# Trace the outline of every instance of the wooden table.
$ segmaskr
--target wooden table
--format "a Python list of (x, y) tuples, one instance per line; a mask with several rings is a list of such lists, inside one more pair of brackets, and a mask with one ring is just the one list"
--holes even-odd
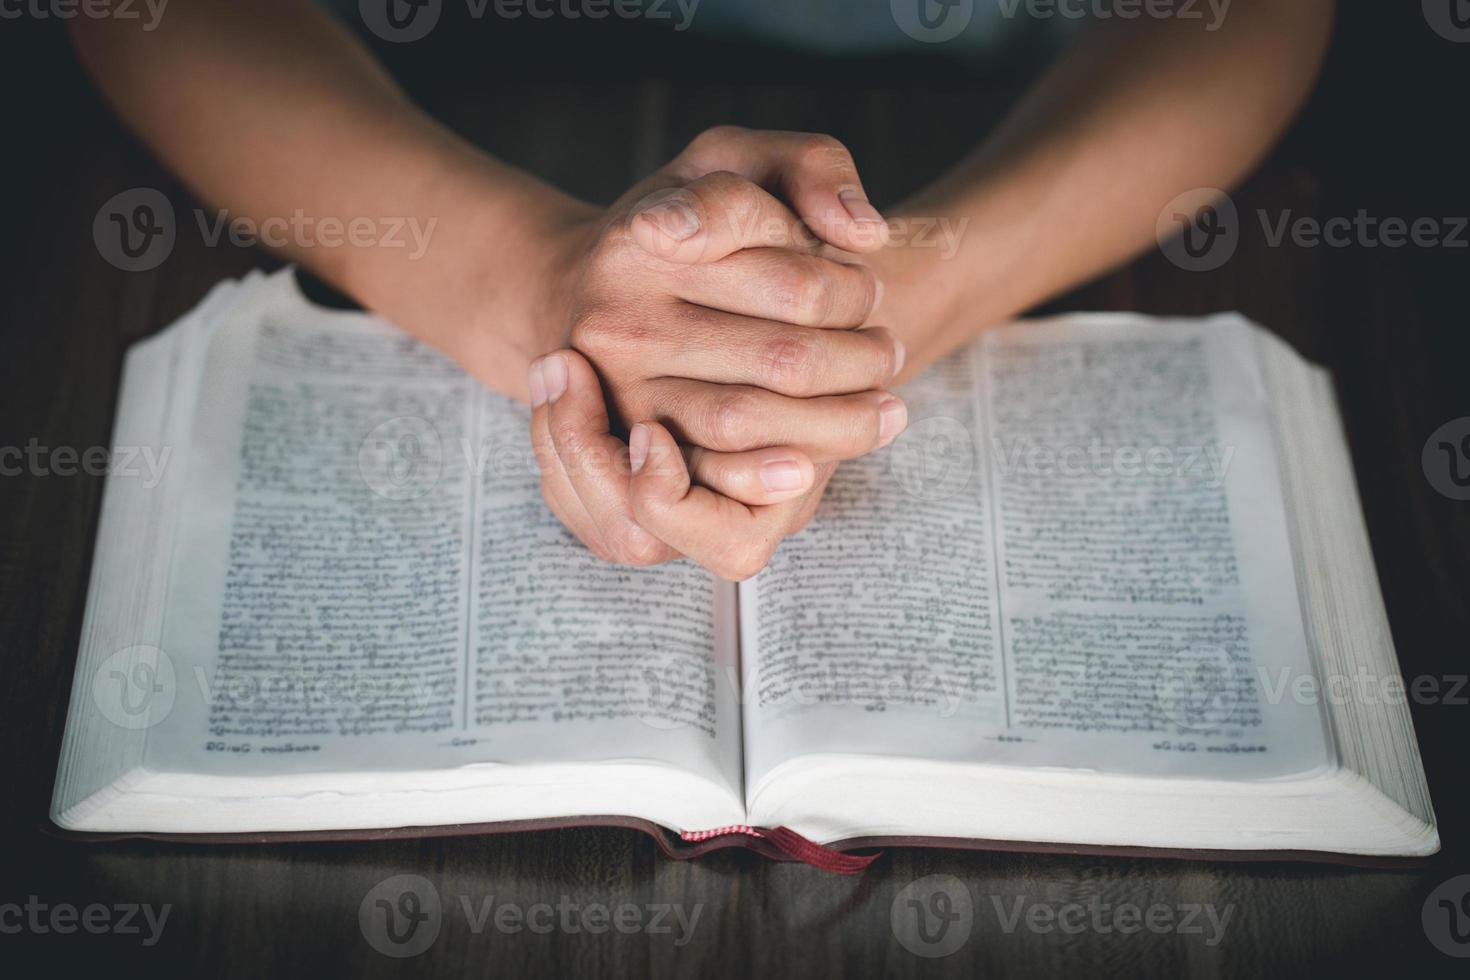
[[(1465, 702), (1414, 706), (1447, 848), (1424, 872), (1366, 872), (1332, 867), (891, 850), (864, 876), (849, 879), (727, 851), (694, 863), (663, 860), (646, 837), (614, 830), (380, 843), (194, 847), (135, 842), (85, 847), (46, 836), (44, 823), (70, 684), (99, 505), (99, 477), (0, 478), (0, 626), (4, 860), (0, 865), (0, 905), (34, 896), (47, 903), (170, 903), (170, 919), (155, 947), (123, 935), (0, 934), (0, 963), (22, 942), (55, 966), (94, 959), (93, 968), (246, 975), (273, 968), (383, 975), (428, 967), (486, 975), (601, 973), (674, 975), (919, 973), (1284, 974), (1358, 966), (1446, 970), (1459, 964), (1431, 947), (1419, 918), (1426, 894), (1442, 880), (1468, 871), (1462, 746)], [(1467, 673), (1470, 506), (1436, 494), (1420, 471), (1420, 448), (1439, 423), (1470, 414), (1465, 321), (1453, 291), (1468, 262), (1450, 251), (1274, 247), (1247, 229), (1236, 257), (1215, 273), (1184, 273), (1156, 253), (1054, 305), (1057, 309), (1100, 308), (1188, 314), (1240, 308), (1336, 371), (1385, 596), (1405, 674), (1452, 678)], [(126, 187), (157, 186), (185, 213), (196, 203), (110, 118), (71, 63), (58, 32), (34, 31), (7, 91), (28, 96), (15, 102), (7, 232), (0, 261), (4, 409), (0, 445), (107, 446), (124, 348), (190, 308), (214, 281), (272, 261), (259, 251), (209, 246), (185, 225), (172, 256), (154, 272), (123, 273), (104, 262), (92, 244), (91, 221), (103, 200)], [(638, 81), (631, 67), (609, 81), (566, 80), (532, 53), (473, 83), (465, 75), (422, 82), (414, 91), (430, 108), (498, 154), (594, 200), (609, 200), (707, 125), (724, 122), (833, 132), (850, 143), (876, 201), (889, 202), (936, 174), (979, 136), (1012, 94), (1005, 85), (926, 65), (805, 78), (789, 59), (762, 60), (759, 84), (738, 83), (749, 65), (729, 56), (703, 80)], [(1416, 162), (1375, 176), (1382, 148), (1334, 168), (1334, 121), (1361, 111), (1382, 121), (1401, 112), (1391, 88), (1368, 102), (1322, 110), (1324, 132), (1299, 132), (1235, 198), (1242, 213), (1349, 214), (1362, 205), (1412, 217), (1452, 206)], [(459, 903), (675, 904), (700, 917), (688, 943), (675, 933), (474, 932)], [(1178, 932), (1006, 931), (993, 903), (1212, 906), (1233, 911), (1222, 941)], [(374, 884), (400, 873), (427, 877), (446, 905), (441, 936), (422, 956), (406, 963), (378, 954), (359, 931), (358, 906)], [(889, 926), (899, 890), (927, 875), (953, 875), (974, 898), (973, 934), (957, 952), (936, 960), (910, 954)], [(1347, 68), (1328, 74), (1342, 100), (1368, 96)], [(1408, 119), (1434, 116), (1420, 99)]]

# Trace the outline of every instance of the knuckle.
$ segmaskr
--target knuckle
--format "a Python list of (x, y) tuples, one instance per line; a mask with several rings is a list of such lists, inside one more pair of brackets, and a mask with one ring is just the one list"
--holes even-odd
[(743, 215), (757, 211), (759, 205), (759, 188), (743, 176), (727, 170), (713, 170), (691, 185), (711, 215)]
[[(751, 467), (722, 461), (718, 464), (707, 469), (702, 482), (723, 495), (748, 503), (757, 502), (763, 491), (759, 483), (758, 474)], [(752, 500), (752, 495), (758, 499)]]
[[(682, 302), (660, 312), (662, 320), (666, 325), (666, 332), (669, 337), (686, 337), (719, 325), (719, 317), (715, 310), (689, 302)], [(654, 328), (645, 324), (651, 336)]]
[(849, 436), (851, 452), (854, 456), (869, 452), (878, 445), (882, 421), (880, 413), (876, 405), (870, 403), (854, 414)]
[(724, 550), (717, 562), (717, 569), (722, 578), (735, 581), (743, 581), (756, 575), (768, 564), (773, 549), (763, 543), (740, 543)]
[(833, 305), (833, 292), (830, 279), (826, 276), (818, 274), (809, 276), (801, 295), (801, 312), (808, 323), (825, 323), (832, 313)]
[(690, 456), (689, 471), (693, 481), (725, 495), (737, 498), (748, 490), (754, 479), (754, 475), (748, 467), (739, 465), (723, 454), (696, 448)]
[(637, 246), (632, 237), (630, 228), (631, 214), (611, 222), (597, 237), (588, 250), (587, 263), (594, 273), (622, 266), (625, 255)]
[(718, 491), (722, 488), (729, 489), (732, 485), (732, 476), (737, 476), (724, 455), (718, 452), (711, 452), (699, 446), (692, 446), (687, 450), (685, 459), (687, 472), (692, 482), (706, 486)]
[(856, 280), (853, 286), (857, 309), (864, 320), (871, 314), (878, 298), (878, 279), (876, 273), (866, 266), (856, 266), (857, 272)]
[(706, 129), (695, 136), (685, 149), (683, 156), (695, 156), (717, 150), (744, 135), (746, 131), (741, 127), (730, 125), (718, 125)]
[(550, 423), (551, 434), (564, 468), (570, 472), (575, 470), (586, 462), (585, 457), (587, 447), (582, 435), (582, 431), (575, 421), (570, 419), (552, 419)]
[(611, 319), (600, 311), (586, 310), (574, 315), (569, 336), (571, 347), (593, 354), (603, 353), (606, 349), (610, 334), (613, 329)]
[(891, 331), (885, 328), (869, 328), (860, 332), (861, 336), (866, 337), (873, 350), (875, 377), (878, 381), (891, 378), (898, 367), (895, 340)]
[(630, 507), (634, 520), (641, 525), (659, 528), (668, 527), (673, 515), (674, 502), (669, 499), (647, 482), (635, 480), (632, 486), (629, 498)]
[(737, 390), (714, 397), (708, 409), (707, 424), (711, 440), (715, 445), (708, 447), (720, 451), (739, 451), (747, 446), (756, 423), (757, 399), (753, 392), (746, 390)]
[(825, 449), (836, 458), (843, 459), (857, 458), (873, 450), (877, 446), (880, 426), (880, 418), (876, 407), (863, 401), (851, 405), (842, 415), (841, 421), (833, 425), (830, 431), (830, 441), (825, 444)]
[(847, 147), (839, 140), (829, 134), (807, 134), (798, 152), (798, 159), (803, 166), (815, 169), (832, 169), (851, 167), (852, 157)]
[(768, 387), (804, 396), (812, 387), (816, 371), (817, 351), (811, 339), (798, 331), (792, 330), (782, 332), (764, 344), (760, 357), (762, 379)]
[(833, 291), (829, 278), (807, 264), (793, 264), (785, 274), (783, 280), (777, 289), (777, 304), (793, 322), (815, 325), (822, 323), (831, 312), (833, 301)]
[(653, 330), (646, 318), (634, 316), (620, 315), (608, 311), (595, 309), (581, 312), (573, 320), (570, 336), (570, 343), (573, 348), (594, 356), (605, 356), (641, 346), (649, 341)]
[(662, 558), (662, 547), (660, 541), (633, 523), (623, 529), (609, 534), (609, 548), (618, 563), (636, 566), (646, 566), (657, 564)]

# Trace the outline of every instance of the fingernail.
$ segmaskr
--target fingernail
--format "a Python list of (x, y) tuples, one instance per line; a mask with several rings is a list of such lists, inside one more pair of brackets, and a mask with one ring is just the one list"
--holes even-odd
[(699, 218), (692, 208), (682, 201), (675, 199), (661, 201), (641, 213), (650, 220), (665, 234), (676, 241), (687, 240), (699, 231), (701, 226)]
[(796, 490), (802, 487), (804, 479), (800, 465), (793, 459), (786, 458), (766, 462), (761, 466), (760, 475), (761, 482), (767, 491), (776, 492)]
[(546, 400), (546, 387), (542, 367), (542, 360), (538, 359), (530, 364), (527, 376), (532, 408), (540, 407)]
[(630, 465), (632, 473), (638, 473), (644, 464), (647, 456), (651, 437), (651, 432), (646, 425), (639, 423), (634, 425), (629, 434)]
[(881, 279), (875, 279), (875, 286), (874, 299), (870, 313), (876, 313), (880, 306), (884, 296), (885, 288)]
[(883, 446), (890, 442), (905, 429), (908, 418), (906, 406), (900, 399), (891, 397), (880, 406), (880, 424), (879, 445)]
[(894, 367), (893, 374), (896, 376), (901, 373), (906, 361), (906, 346), (901, 340), (895, 339), (894, 344), (895, 351), (894, 356)]
[(543, 369), (546, 399), (553, 403), (566, 391), (568, 380), (567, 366), (563, 358), (554, 354), (543, 359)]
[(863, 222), (880, 222), (884, 221), (879, 213), (863, 195), (859, 190), (844, 190), (839, 193), (839, 198), (853, 220)]

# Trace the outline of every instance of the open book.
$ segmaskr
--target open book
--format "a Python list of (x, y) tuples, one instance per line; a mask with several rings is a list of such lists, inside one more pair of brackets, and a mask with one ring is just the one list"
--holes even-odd
[(640, 571), (601, 563), (567, 533), (542, 503), (524, 407), (477, 385), (446, 359), (373, 316), (314, 307), (288, 271), (219, 285), (194, 312), (129, 352), (115, 428), (116, 460), (154, 460), (109, 473), (52, 818), (67, 831), (154, 834), (358, 833), (375, 829), (618, 823), (663, 827), (672, 840), (757, 839), (775, 827), (840, 847), (889, 840), (1417, 856), (1437, 851), (1438, 836), (1328, 377), (1264, 331), (1231, 314), (1193, 321), (1087, 314), (1001, 327), (906, 386), (911, 426), (890, 448), (841, 467), (816, 518), (752, 581), (725, 584), (685, 561)]

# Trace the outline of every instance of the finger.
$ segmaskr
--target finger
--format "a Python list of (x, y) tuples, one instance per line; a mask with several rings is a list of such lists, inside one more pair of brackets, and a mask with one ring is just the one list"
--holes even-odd
[(655, 191), (638, 204), (629, 216), (630, 235), (645, 251), (663, 260), (678, 264), (714, 262), (747, 247), (781, 247), (813, 252), (821, 244), (803, 225), (790, 208), (752, 181), (728, 171), (718, 171), (695, 178), (683, 187)]
[(868, 199), (850, 152), (842, 143), (829, 135), (795, 132), (747, 130), (721, 126), (695, 140), (675, 163), (675, 172), (704, 172), (718, 168), (741, 174), (789, 203), (801, 219), (825, 242), (848, 251), (872, 252), (888, 243), (888, 226)]
[(805, 326), (847, 328), (862, 326), (871, 317), (880, 296), (881, 284), (870, 268), (785, 249), (753, 247), (735, 253), (718, 261), (681, 268), (675, 275), (677, 295), (691, 303), (732, 313)]
[(812, 487), (797, 497), (776, 503), (764, 509), (773, 514), (773, 519), (782, 530), (783, 536), (790, 536), (803, 530), (811, 520), (820, 504), (827, 485), (838, 464), (828, 463), (816, 468)]
[(631, 473), (630, 494), (633, 510), (640, 524), (690, 558), (727, 580), (744, 580), (765, 566), (781, 537), (778, 508), (752, 508), (701, 486), (693, 485), (679, 450), (668, 430), (654, 421), (636, 424), (630, 434)]
[(811, 489), (815, 478), (815, 465), (804, 453), (787, 447), (766, 449), (743, 453), (718, 453), (695, 447), (686, 451), (688, 465), (693, 481), (731, 499), (753, 506), (772, 505), (799, 498)]
[(643, 383), (636, 392), (637, 404), (625, 418), (651, 414), (635, 410), (649, 404), (658, 407), (657, 416), (672, 427), (679, 441), (719, 452), (743, 452), (775, 446), (797, 447), (818, 464), (862, 456), (891, 442), (907, 425), (907, 409), (900, 397), (881, 390), (834, 396), (792, 399), (758, 387), (730, 384), (713, 384), (681, 378), (659, 378)]
[(830, 462), (816, 469), (811, 491), (801, 498), (792, 501), (788, 506), (793, 508), (792, 515), (786, 525), (786, 534), (791, 535), (803, 530), (814, 516), (829, 483), (839, 464)]
[(528, 373), (528, 382), (534, 407), (531, 418), (531, 428), (533, 451), (540, 471), (542, 496), (553, 513), (573, 535), (602, 560), (611, 562), (612, 558), (606, 547), (600, 530), (576, 495), (555, 451), (548, 425), (549, 407), (545, 402), (545, 386), (538, 364), (534, 363)]
[(600, 384), (591, 366), (576, 352), (565, 350), (548, 354), (533, 365), (532, 371), (539, 372), (545, 399), (545, 423), (561, 470), (580, 504), (596, 526), (610, 559), (621, 564), (651, 565), (678, 557), (676, 552), (637, 524), (628, 497), (628, 470), (625, 445), (612, 434)]
[[(662, 322), (640, 324), (644, 337), (631, 342), (610, 331), (606, 337), (587, 330), (574, 333), (574, 343), (603, 368), (663, 377), (693, 379), (715, 383), (752, 385), (795, 398), (853, 393), (886, 386), (898, 375), (906, 357), (904, 347), (887, 328), (877, 327), (858, 330), (829, 330), (781, 324), (680, 304), (656, 315)], [(648, 412), (635, 409), (656, 407), (657, 403), (639, 399), (636, 388), (630, 401), (626, 390), (618, 389), (616, 406), (624, 419), (644, 417)]]

